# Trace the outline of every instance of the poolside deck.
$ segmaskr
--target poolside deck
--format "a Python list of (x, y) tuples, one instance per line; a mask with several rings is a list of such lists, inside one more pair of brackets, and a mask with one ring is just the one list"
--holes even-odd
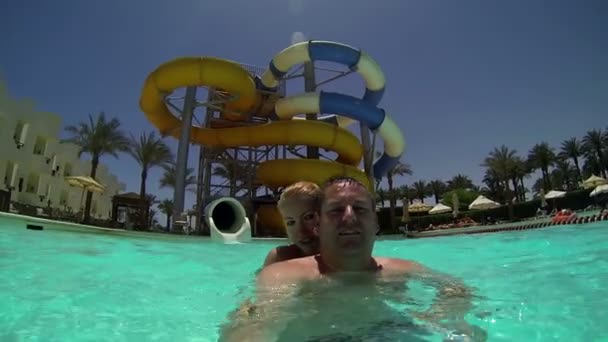
[[(523, 230), (548, 227), (558, 225), (551, 222), (552, 218), (550, 217), (545, 218), (531, 219), (501, 224), (478, 226), (474, 226), (461, 228), (441, 229), (418, 232), (407, 232), (406, 236), (410, 238), (415, 238), (434, 237), (467, 234), (487, 233), (512, 230)], [(576, 213), (579, 220), (571, 222), (570, 224), (578, 224), (587, 223), (586, 221), (581, 219), (593, 217), (599, 215), (600, 210), (594, 210), (592, 211), (585, 211)]]

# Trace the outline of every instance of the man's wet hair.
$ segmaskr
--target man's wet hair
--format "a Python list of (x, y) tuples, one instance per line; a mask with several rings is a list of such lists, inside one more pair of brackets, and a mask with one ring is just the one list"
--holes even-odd
[(371, 202), (373, 208), (375, 208), (376, 204), (372, 194), (369, 191), (366, 185), (365, 185), (360, 181), (353, 177), (345, 176), (335, 176), (330, 178), (321, 185), (321, 195), (318, 202), (318, 208), (320, 209), (326, 197), (326, 190), (330, 187), (336, 184), (355, 185), (364, 189), (369, 195)]

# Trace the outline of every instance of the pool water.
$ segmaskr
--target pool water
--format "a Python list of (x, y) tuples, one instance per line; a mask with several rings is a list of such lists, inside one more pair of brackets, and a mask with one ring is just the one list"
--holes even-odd
[[(146, 341), (150, 340), (217, 341), (219, 327), (226, 318), (251, 292), (251, 282), (265, 255), (278, 242), (259, 242), (237, 245), (220, 245), (201, 238), (169, 237), (147, 238), (45, 230), (39, 231), (26, 230), (22, 224), (0, 222), (0, 341)], [(600, 222), (592, 224), (523, 231), (410, 240), (385, 240), (376, 242), (375, 254), (416, 260), (430, 267), (459, 277), (476, 290), (475, 306), (467, 317), (468, 322), (486, 330), (489, 341), (595, 341), (608, 339), (608, 243), (608, 223)], [(442, 335), (428, 336), (430, 341), (442, 341)]]

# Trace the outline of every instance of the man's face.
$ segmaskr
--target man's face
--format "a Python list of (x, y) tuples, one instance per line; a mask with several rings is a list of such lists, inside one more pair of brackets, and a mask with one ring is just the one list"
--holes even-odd
[(279, 207), (286, 228), (286, 232), (289, 240), (300, 248), (305, 254), (310, 255), (318, 253), (319, 241), (317, 233), (317, 229), (319, 224), (319, 217), (314, 207), (313, 200), (296, 197), (284, 200)]
[(347, 182), (338, 182), (329, 186), (325, 191), (325, 197), (321, 209), (321, 217), (319, 233), (321, 245), (325, 248), (334, 250), (340, 254), (352, 255), (362, 253), (371, 255), (377, 229), (377, 216), (372, 204), (371, 197), (368, 191), (359, 184)]

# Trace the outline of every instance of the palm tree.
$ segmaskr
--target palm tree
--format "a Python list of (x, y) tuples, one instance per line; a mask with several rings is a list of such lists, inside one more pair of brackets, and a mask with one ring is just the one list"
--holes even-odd
[(486, 187), (481, 190), (484, 195), (489, 198), (493, 198), (502, 202), (504, 202), (504, 191), (499, 178), (495, 170), (488, 167), (485, 172), (484, 177), (482, 181)]
[(169, 231), (170, 227), (171, 217), (173, 214), (173, 201), (169, 199), (165, 199), (158, 204), (158, 208), (166, 217), (166, 231)]
[(151, 227), (155, 227), (158, 223), (158, 222), (156, 219), (157, 210), (151, 209), (150, 211), (149, 209), (148, 222), (148, 227), (153, 228)]
[(470, 189), (474, 188), (474, 185), (472, 181), (468, 176), (460, 174), (457, 174), (457, 175), (447, 182), (448, 188), (448, 190), (463, 189)]
[(581, 169), (579, 165), (579, 159), (583, 154), (583, 149), (581, 144), (578, 140), (574, 137), (569, 139), (562, 142), (561, 147), (561, 152), (559, 153), (559, 157), (566, 159), (570, 158), (573, 162), (575, 167), (577, 176), (577, 180), (582, 181)]
[(510, 174), (512, 185), (513, 185), (515, 198), (519, 201), (525, 201), (525, 185), (523, 179), (529, 175), (529, 170), (528, 163), (519, 156), (515, 156), (512, 161), (510, 168)]
[[(176, 167), (175, 163), (171, 163), (163, 166), (164, 171), (159, 182), (161, 188), (170, 188), (175, 189), (176, 185)], [(193, 175), (194, 169), (190, 168), (186, 168), (186, 174), (185, 185), (187, 190), (193, 191), (189, 186), (195, 185), (197, 181), (196, 176)]]
[(570, 164), (567, 159), (561, 159), (561, 158), (556, 161), (555, 168), (552, 173), (552, 178), (553, 182), (552, 184), (554, 188), (560, 189), (568, 191), (576, 188), (576, 170)]
[(608, 132), (603, 134), (602, 130), (597, 130), (593, 129), (595, 130), (590, 131), (583, 137), (582, 142), (582, 148), (586, 153), (588, 157), (593, 156), (599, 165), (600, 172), (603, 177), (606, 177), (606, 170), (608, 170), (608, 166), (605, 160), (603, 155), (606, 148), (608, 148), (603, 145), (608, 145), (606, 142), (608, 139)]
[[(388, 185), (389, 203), (389, 208), (391, 224), (391, 229), (394, 229), (394, 227), (396, 216), (395, 212), (396, 200), (396, 193), (394, 190), (394, 176), (399, 176), (412, 175), (413, 173), (410, 165), (406, 163), (399, 161), (392, 169), (387, 172), (386, 176)], [(376, 155), (378, 158), (381, 154), (377, 152)]]
[(438, 204), (440, 200), (442, 195), (446, 192), (447, 188), (446, 184), (443, 181), (439, 180), (432, 180), (428, 185), (430, 191), (434, 197), (435, 199), (435, 204)]
[(157, 138), (154, 131), (147, 133), (143, 132), (137, 140), (133, 135), (130, 139), (130, 148), (128, 152), (135, 160), (140, 165), (141, 169), (140, 198), (144, 199), (146, 195), (146, 182), (149, 170), (154, 167), (160, 167), (165, 165), (171, 163), (173, 159), (173, 155), (169, 147), (161, 138)]
[(544, 193), (544, 182), (542, 178), (543, 177), (539, 178), (534, 182), (534, 183), (532, 187), (533, 192), (537, 195), (539, 195), (541, 192), (542, 190)]
[(592, 175), (599, 175), (603, 172), (602, 171), (600, 164), (595, 155), (596, 154), (591, 154), (593, 155), (587, 155), (587, 156), (584, 163), (582, 167), (582, 172), (583, 178), (587, 178), (591, 176)]
[(148, 227), (153, 227), (155, 219), (156, 211), (149, 208), (153, 206), (154, 205), (161, 203), (160, 202), (156, 197), (154, 194), (146, 194), (145, 198), (147, 199), (149, 207), (148, 208), (149, 213), (148, 218)]
[(544, 186), (544, 190), (548, 191), (551, 186), (551, 180), (550, 175), (548, 171), (549, 167), (553, 166), (556, 160), (556, 156), (552, 148), (545, 142), (541, 142), (541, 143), (534, 145), (532, 149), (529, 152), (528, 156), (528, 160), (531, 166), (535, 169), (540, 169), (543, 177)]
[(146, 196), (145, 197), (152, 207), (152, 205), (154, 205), (158, 204), (161, 202), (157, 199), (156, 195), (152, 194), (146, 194)]
[(385, 192), (387, 191), (381, 188), (377, 188), (375, 192), (376, 192), (377, 202), (381, 204), (380, 205), (383, 209), (384, 207), (384, 202), (386, 198), (387, 193)]
[(412, 175), (413, 173), (409, 164), (405, 163), (399, 162), (394, 168), (387, 172), (386, 178), (387, 176), (388, 190), (390, 195), (389, 200), (390, 213), (392, 225), (394, 225), (395, 217), (396, 196), (396, 192), (394, 190), (394, 176), (399, 176)]
[(503, 145), (499, 148), (495, 148), (486, 158), (482, 165), (490, 169), (492, 175), (494, 175), (503, 186), (505, 191), (510, 192), (509, 182), (516, 159), (516, 150), (512, 150)]
[(407, 200), (409, 204), (412, 204), (416, 196), (415, 194), (415, 190), (411, 187), (406, 184), (404, 184), (395, 189), (395, 198), (400, 198), (403, 200)]
[(516, 162), (516, 151), (510, 149), (504, 145), (499, 148), (495, 148), (484, 161), (482, 165), (491, 169), (493, 173), (503, 185), (504, 195), (505, 202), (508, 204), (509, 210), (509, 215), (511, 219), (514, 217), (512, 195), (509, 186), (509, 181), (511, 178), (513, 168)]
[(429, 188), (427, 184), (424, 180), (415, 181), (412, 185), (416, 195), (416, 198), (420, 199), (421, 202), (423, 202), (429, 192)]
[[(116, 118), (107, 119), (103, 111), (95, 118), (89, 114), (89, 120), (75, 125), (66, 126), (65, 130), (69, 135), (69, 137), (61, 141), (71, 143), (79, 146), (79, 157), (85, 153), (91, 155), (91, 164), (90, 177), (95, 179), (97, 170), (101, 156), (108, 155), (118, 158), (118, 152), (123, 152), (128, 151), (129, 145), (129, 141), (120, 129), (120, 121)], [(90, 213), (92, 198), (92, 193), (87, 191), (84, 214), (84, 222), (88, 223), (90, 219)]]
[(241, 163), (237, 160), (231, 159), (233, 160), (228, 160), (221, 164), (214, 167), (212, 173), (214, 175), (222, 178), (229, 182), (230, 186), (230, 196), (236, 196), (236, 188), (237, 186), (241, 187), (244, 183), (245, 184), (249, 183), (251, 171), (245, 164)]

